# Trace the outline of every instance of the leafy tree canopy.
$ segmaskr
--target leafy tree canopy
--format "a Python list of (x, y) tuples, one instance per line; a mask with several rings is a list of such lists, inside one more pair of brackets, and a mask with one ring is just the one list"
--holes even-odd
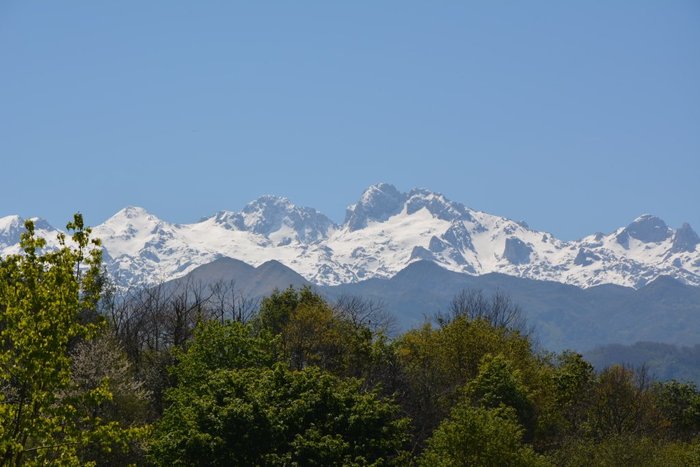
[(457, 466), (543, 466), (550, 465), (544, 458), (536, 454), (531, 447), (523, 442), (523, 429), (518, 423), (514, 409), (506, 407), (495, 408), (475, 407), (466, 401), (457, 405), (451, 413), (449, 418), (442, 422), (427, 442), (427, 447), (420, 460), (419, 464), (426, 467)]
[(310, 465), (326, 466), (341, 465), (388, 465), (400, 457), (407, 438), (407, 420), (399, 418), (397, 406), (381, 398), (374, 392), (361, 392), (361, 381), (354, 379), (341, 379), (314, 367), (294, 372), (281, 363), (272, 368), (256, 367), (233, 370), (220, 370), (209, 374), (208, 379), (192, 385), (177, 387), (169, 393), (170, 404), (157, 428), (151, 450), (152, 460), (160, 465)]
[[(88, 444), (109, 451), (115, 444), (123, 446), (136, 431), (122, 429), (118, 422), (109, 422), (96, 415), (98, 406), (113, 398), (106, 380), (89, 389), (81, 390), (72, 377), (71, 347), (78, 342), (94, 338), (101, 326), (101, 321), (85, 318), (94, 315), (101, 289), (101, 253), (98, 240), (90, 240), (90, 229), (84, 226), (82, 217), (78, 213), (66, 227), (72, 234), (69, 241), (63, 233), (58, 236), (59, 249), (45, 251), (46, 242), (35, 235), (33, 221), (27, 220), (20, 244), (23, 252), (0, 260), (0, 461), (3, 465), (36, 464), (68, 464), (89, 463), (80, 453)], [(83, 410), (90, 406), (95, 410)]]

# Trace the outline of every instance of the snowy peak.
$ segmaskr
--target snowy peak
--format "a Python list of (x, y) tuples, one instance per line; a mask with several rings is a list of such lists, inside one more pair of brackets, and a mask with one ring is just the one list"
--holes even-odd
[[(34, 222), (35, 231), (40, 232), (40, 231), (51, 232), (58, 232), (49, 222), (42, 218), (34, 217), (30, 219)], [(25, 224), (22, 222), (22, 226)]]
[(452, 221), (457, 219), (470, 220), (471, 218), (469, 211), (464, 205), (450, 201), (441, 194), (420, 188), (415, 188), (406, 193), (401, 192), (393, 185), (386, 183), (380, 183), (369, 187), (363, 193), (357, 203), (348, 207), (346, 214), (345, 225), (349, 231), (356, 231), (367, 227), (369, 222), (383, 222), (404, 211), (407, 215), (411, 215), (422, 209), (427, 209), (435, 218), (447, 221)]
[(125, 239), (134, 235), (137, 231), (152, 230), (165, 223), (156, 216), (150, 213), (143, 208), (130, 206), (119, 211), (102, 224), (95, 228), (102, 232), (117, 235)]
[(160, 219), (143, 208), (130, 206), (119, 211), (102, 224), (97, 226), (93, 230), (95, 236), (103, 239), (104, 246), (108, 254), (113, 258), (117, 258), (121, 256), (137, 256), (150, 247), (157, 248), (164, 243), (164, 237), (172, 237), (172, 225)]
[[(429, 190), (416, 188), (403, 193), (391, 184), (381, 183), (367, 188), (356, 203), (348, 208), (345, 223), (339, 227), (316, 209), (296, 206), (285, 197), (263, 196), (247, 204), (240, 212), (224, 211), (190, 224), (170, 224), (140, 207), (126, 207), (92, 230), (103, 241), (105, 266), (122, 286), (146, 284), (181, 277), (196, 268), (222, 257), (234, 258), (255, 266), (274, 260), (299, 273), (307, 280), (317, 284), (332, 285), (374, 278), (389, 278), (416, 261), (425, 260), (452, 271), (478, 275), (494, 272), (532, 279), (554, 281), (585, 287), (606, 284), (641, 287), (661, 276), (671, 276), (687, 284), (700, 285), (700, 238), (687, 223), (674, 232), (659, 218), (649, 215), (640, 216), (628, 225), (608, 234), (594, 234), (577, 241), (563, 241), (546, 232), (538, 231), (521, 222), (471, 209)], [(0, 255), (16, 253), (24, 222), (19, 216), (0, 217)], [(42, 223), (37, 230), (48, 239), (55, 238), (55, 229)]]
[[(21, 235), (25, 230), (25, 219), (18, 215), (11, 215), (0, 218), (0, 257), (20, 252), (19, 241), (20, 243)], [(38, 237), (46, 239), (47, 243), (47, 248), (55, 248), (58, 244), (57, 234), (60, 232), (49, 224), (46, 220), (36, 217), (29, 219), (34, 223), (35, 233)]]
[(0, 218), (0, 248), (16, 244), (20, 241), (20, 236), (24, 229), (24, 219), (17, 215), (11, 215)]
[(348, 207), (346, 211), (345, 225), (352, 232), (367, 227), (369, 221), (382, 222), (401, 212), (404, 206), (406, 195), (397, 190), (396, 186), (386, 183), (381, 183), (368, 187), (363, 193), (357, 203)]
[(335, 227), (334, 223), (327, 217), (315, 209), (304, 207), (298, 207), (291, 203), (287, 198), (268, 195), (265, 195), (246, 205), (241, 214), (243, 230), (270, 237), (274, 237), (279, 242), (285, 244), (293, 242), (313, 243), (326, 238), (330, 230)]
[(151, 218), (155, 217), (143, 208), (135, 206), (129, 206), (122, 209), (116, 213), (111, 219), (130, 219)]
[(617, 238), (619, 243), (626, 247), (629, 245), (629, 238), (633, 238), (645, 243), (656, 243), (664, 241), (673, 235), (673, 231), (666, 225), (664, 221), (657, 217), (648, 214), (644, 214), (636, 219), (619, 233)]
[(228, 211), (220, 211), (210, 218), (201, 219), (203, 223), (209, 220), (222, 227), (229, 230), (246, 230), (245, 220), (241, 213), (234, 212)]
[[(25, 231), (25, 219), (18, 215), (11, 215), (0, 218), (0, 248), (11, 246), (19, 242), (21, 234)], [(45, 236), (52, 232), (59, 233), (56, 229), (48, 223), (45, 219), (35, 217), (30, 219), (34, 224), (35, 232), (40, 236)]]
[(247, 204), (241, 212), (221, 211), (210, 219), (216, 224), (226, 229), (249, 232), (269, 238), (278, 244), (285, 245), (293, 242), (300, 243), (314, 243), (326, 238), (335, 225), (330, 219), (315, 209), (296, 206), (286, 198), (269, 195), (265, 195)]
[(442, 220), (451, 221), (458, 219), (467, 220), (472, 220), (467, 208), (462, 204), (453, 202), (445, 198), (442, 194), (423, 189), (413, 189), (407, 194), (406, 209), (407, 213), (411, 214), (421, 209), (425, 208), (435, 217)]

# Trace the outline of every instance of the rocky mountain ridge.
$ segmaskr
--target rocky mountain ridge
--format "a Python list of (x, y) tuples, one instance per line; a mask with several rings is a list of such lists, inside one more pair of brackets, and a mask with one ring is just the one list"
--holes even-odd
[[(382, 183), (368, 187), (356, 203), (348, 207), (344, 222), (338, 225), (315, 209), (297, 206), (284, 197), (263, 196), (245, 206), (240, 212), (222, 211), (191, 224), (174, 224), (161, 219), (139, 207), (126, 207), (92, 230), (103, 240), (106, 267), (121, 285), (151, 284), (183, 276), (193, 269), (222, 257), (234, 258), (256, 266), (274, 259), (296, 271), (312, 283), (326, 285), (352, 283), (371, 278), (389, 278), (415, 261), (428, 260), (452, 271), (476, 275), (496, 272), (529, 279), (556, 281), (585, 288), (602, 284), (613, 284), (639, 288), (661, 276), (671, 276), (686, 284), (700, 286), (700, 238), (687, 223), (674, 231), (659, 218), (646, 214), (609, 234), (596, 233), (575, 241), (563, 241), (546, 232), (531, 229), (527, 224), (472, 209), (429, 190), (418, 189), (402, 192), (392, 185)], [(0, 256), (16, 252), (23, 221), (19, 216), (0, 217)], [(57, 230), (38, 218), (39, 234), (51, 239)]]

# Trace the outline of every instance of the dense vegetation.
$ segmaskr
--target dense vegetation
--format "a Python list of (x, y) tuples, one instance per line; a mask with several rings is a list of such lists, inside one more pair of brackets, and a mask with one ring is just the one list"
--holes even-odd
[(99, 243), (91, 241), (79, 215), (68, 227), (74, 233), (58, 251), (45, 252), (29, 221), (21, 242), (23, 252), (0, 261), (0, 464), (195, 465), (534, 465), (700, 465), (700, 393), (692, 383), (653, 381), (644, 368), (608, 367), (599, 372), (576, 353), (551, 354), (537, 350), (515, 305), (501, 295), (460, 294), (446, 313), (400, 336), (391, 335), (391, 321), (376, 303), (348, 297), (330, 303), (310, 289), (279, 291), (257, 303), (238, 294), (234, 284), (164, 286), (119, 294), (107, 284), (100, 269)]

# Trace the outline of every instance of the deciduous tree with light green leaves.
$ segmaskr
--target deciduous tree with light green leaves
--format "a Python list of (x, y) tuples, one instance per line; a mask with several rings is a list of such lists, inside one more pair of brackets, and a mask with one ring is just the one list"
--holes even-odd
[(77, 213), (67, 227), (72, 236), (68, 239), (63, 233), (58, 236), (59, 248), (47, 250), (45, 240), (36, 236), (33, 221), (27, 221), (21, 239), (22, 252), (0, 260), (0, 465), (46, 464), (59, 465), (89, 464), (90, 460), (80, 455), (87, 446), (108, 451), (119, 445), (124, 445), (139, 429), (124, 429), (116, 422), (105, 421), (82, 408), (89, 406), (95, 407), (112, 398), (107, 381), (88, 391), (78, 391), (72, 377), (71, 347), (79, 342), (93, 338), (101, 328), (100, 319), (85, 319), (96, 310), (101, 290), (101, 253), (99, 240), (90, 239), (90, 229), (84, 226), (82, 216)]
[(427, 443), (427, 448), (419, 459), (419, 465), (428, 467), (453, 466), (493, 466), (544, 467), (550, 464), (546, 459), (534, 452), (531, 446), (523, 442), (523, 428), (517, 423), (517, 415), (512, 408), (503, 406), (498, 408), (475, 407), (466, 401), (456, 405), (448, 418), (440, 424)]

